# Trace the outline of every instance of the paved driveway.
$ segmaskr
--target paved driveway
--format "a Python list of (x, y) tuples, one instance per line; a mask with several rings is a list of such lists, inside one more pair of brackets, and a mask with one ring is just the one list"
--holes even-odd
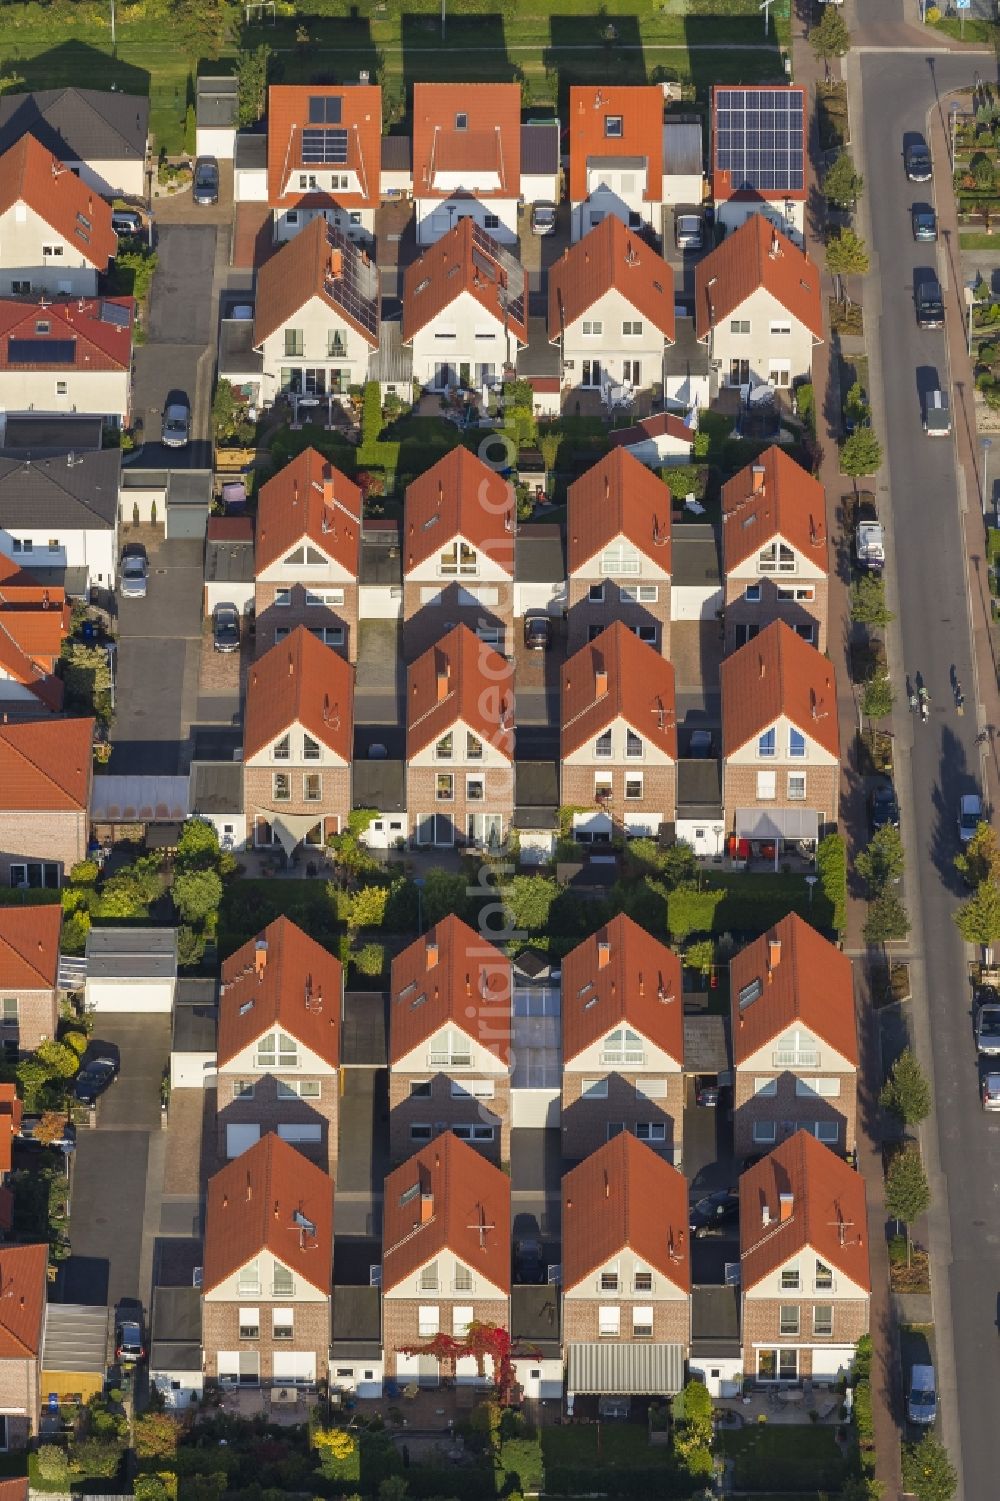
[(201, 616), (203, 571), (202, 542), (168, 539), (150, 552), (150, 572), (147, 596), (139, 600), (119, 600), (119, 642), (116, 710), (111, 771), (124, 774), (177, 774), (186, 769), (185, 758), (189, 727), (196, 714), (201, 653)]
[(147, 1228), (147, 1173), (152, 1133), (160, 1133), (159, 1083), (170, 1049), (170, 1016), (130, 1016), (98, 1017), (94, 1037), (117, 1044), (121, 1058), (121, 1074), (98, 1104), (96, 1129), (81, 1131), (73, 1171), (71, 1234), (73, 1253), (64, 1268), (60, 1289), (62, 1301), (113, 1306), (122, 1297), (143, 1297), (148, 1290), (140, 1288), (140, 1266), (144, 1233)]

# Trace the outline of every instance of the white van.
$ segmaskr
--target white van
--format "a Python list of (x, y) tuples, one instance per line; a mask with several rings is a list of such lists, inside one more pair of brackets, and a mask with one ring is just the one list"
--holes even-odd
[(907, 1405), (907, 1418), (910, 1423), (923, 1426), (934, 1424), (937, 1413), (936, 1383), (934, 1368), (930, 1365), (914, 1365), (911, 1369)]

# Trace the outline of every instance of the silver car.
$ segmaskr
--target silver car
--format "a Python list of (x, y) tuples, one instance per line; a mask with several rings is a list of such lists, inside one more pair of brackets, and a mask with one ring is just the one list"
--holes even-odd
[(704, 238), (704, 224), (701, 214), (685, 213), (676, 215), (675, 222), (675, 242), (678, 249), (702, 249)]
[(123, 553), (119, 573), (119, 590), (122, 596), (128, 598), (145, 598), (147, 593), (148, 571), (148, 562), (144, 549), (135, 548)]
[(988, 1111), (1000, 1111), (1000, 1073), (990, 1071), (984, 1074), (981, 1081), (981, 1095), (983, 1110)]
[(530, 224), (532, 234), (539, 236), (547, 236), (553, 234), (557, 227), (557, 206), (551, 202), (537, 202), (532, 207)]
[(190, 437), (190, 408), (187, 402), (169, 402), (164, 410), (162, 425), (162, 442), (165, 446), (177, 448), (186, 446)]
[(977, 1011), (975, 1022), (975, 1039), (978, 1052), (985, 1056), (1000, 1056), (1000, 1003), (994, 996), (988, 1001), (981, 1001)]

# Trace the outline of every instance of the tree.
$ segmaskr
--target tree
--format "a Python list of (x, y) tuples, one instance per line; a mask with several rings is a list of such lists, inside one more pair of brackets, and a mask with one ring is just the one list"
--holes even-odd
[(978, 826), (972, 837), (955, 859), (955, 866), (973, 889), (986, 880), (1000, 881), (1000, 838), (989, 822), (983, 821)]
[(183, 920), (194, 926), (203, 926), (210, 915), (217, 913), (222, 897), (222, 880), (215, 870), (183, 870), (177, 874), (172, 889), (172, 895), (175, 907)]
[(994, 164), (990, 156), (985, 152), (977, 152), (972, 157), (969, 164), (969, 170), (974, 180), (976, 191), (984, 193), (992, 193), (995, 187), (996, 175)]
[(842, 303), (848, 300), (843, 278), (850, 276), (867, 274), (870, 264), (869, 255), (865, 241), (852, 229), (845, 227), (829, 238), (826, 245), (826, 265), (828, 272), (838, 281), (838, 298)]
[(858, 854), (855, 864), (858, 872), (867, 885), (870, 897), (875, 897), (890, 884), (902, 876), (904, 865), (904, 852), (899, 830), (891, 825), (884, 825), (876, 831), (865, 850)]
[(48, 1071), (50, 1077), (66, 1079), (72, 1078), (79, 1070), (80, 1063), (79, 1054), (63, 1043), (51, 1039), (40, 1042), (34, 1055)]
[(981, 882), (967, 902), (954, 913), (954, 921), (967, 942), (980, 945), (985, 949), (991, 949), (1000, 939), (1000, 885), (993, 878)]
[(683, 958), (684, 964), (689, 968), (706, 976), (710, 974), (715, 961), (715, 947), (712, 939), (703, 939), (687, 945)]
[(910, 929), (910, 923), (906, 910), (897, 894), (892, 889), (885, 889), (870, 901), (863, 932), (866, 943), (873, 945), (905, 939)]
[(66, 1129), (66, 1120), (64, 1115), (57, 1111), (45, 1111), (35, 1127), (33, 1139), (45, 1145), (51, 1145), (62, 1140)]
[(902, 1477), (904, 1489), (922, 1501), (952, 1501), (957, 1488), (958, 1478), (956, 1470), (950, 1461), (946, 1450), (933, 1433), (927, 1433), (918, 1443), (904, 1445), (902, 1457)]
[(546, 473), (550, 473), (555, 468), (562, 439), (560, 433), (549, 430), (541, 434), (538, 441), (538, 446), (541, 453)]
[(137, 1457), (141, 1459), (167, 1459), (175, 1454), (180, 1440), (181, 1429), (177, 1420), (166, 1412), (152, 1412), (146, 1411), (135, 1419), (133, 1434), (133, 1445)]
[(830, 59), (843, 57), (850, 49), (850, 38), (848, 28), (839, 10), (834, 6), (826, 5), (820, 22), (809, 30), (808, 37), (810, 45), (816, 56), (828, 66)]
[(80, 641), (67, 638), (61, 649), (62, 676), (65, 686), (65, 701), (67, 709), (87, 713), (93, 713), (104, 722), (109, 721), (111, 714), (110, 685), (110, 669), (106, 651), (100, 647), (91, 647)]
[(870, 419), (870, 408), (866, 392), (860, 381), (855, 380), (849, 388), (844, 399), (844, 408), (846, 417), (850, 420), (853, 426), (862, 426)]
[(828, 201), (838, 207), (851, 210), (862, 195), (864, 188), (864, 179), (855, 169), (851, 156), (847, 151), (841, 151), (823, 176), (823, 190)]
[(516, 875), (505, 892), (505, 898), (510, 914), (511, 925), (517, 930), (530, 933), (545, 931), (548, 926), (552, 904), (559, 894), (559, 887), (554, 879), (539, 875)]
[(72, 1471), (89, 1479), (114, 1477), (117, 1472), (123, 1455), (123, 1444), (116, 1438), (108, 1436), (102, 1437), (90, 1436), (74, 1444), (69, 1465)]
[(906, 1048), (896, 1060), (879, 1096), (879, 1102), (905, 1125), (917, 1125), (929, 1115), (932, 1105), (930, 1084), (911, 1048)]
[(219, 379), (213, 399), (212, 418), (214, 436), (219, 443), (230, 439), (244, 446), (252, 446), (255, 436), (255, 426), (248, 416), (246, 406), (237, 399), (235, 388), (228, 380)]
[(206, 944), (206, 939), (203, 931), (182, 923), (177, 930), (178, 963), (181, 968), (190, 968), (197, 967), (201, 962), (204, 955)]
[(212, 869), (217, 867), (220, 851), (218, 834), (214, 826), (206, 820), (194, 817), (186, 820), (179, 836), (176, 851), (177, 864), (186, 868)]
[(864, 715), (870, 720), (886, 718), (892, 711), (895, 695), (890, 679), (886, 672), (879, 672), (866, 683), (862, 695), (861, 707)]
[(364, 927), (380, 927), (384, 922), (389, 893), (389, 887), (372, 885), (360, 888), (352, 897), (348, 917), (348, 927), (353, 929)]
[(180, 51), (189, 61), (196, 63), (203, 58), (217, 58), (229, 36), (234, 16), (229, 0), (173, 0), (172, 9), (173, 30)]
[[(675, 1401), (673, 1411), (675, 1421), (674, 1452), (688, 1471), (699, 1475), (709, 1473), (711, 1466), (711, 1448), (713, 1437), (712, 1412), (712, 1400), (703, 1382), (690, 1380)], [(706, 1456), (709, 1464), (706, 1471)]]
[(896, 1154), (889, 1167), (885, 1183), (885, 1200), (886, 1210), (890, 1217), (906, 1227), (907, 1237), (907, 1261), (910, 1265), (910, 1243), (909, 1234), (911, 1226), (928, 1208), (930, 1200), (930, 1190), (918, 1151), (913, 1148), (908, 1148)]
[(236, 72), (238, 87), (238, 123), (241, 128), (253, 126), (261, 120), (265, 111), (268, 75), (271, 56), (271, 49), (265, 42), (253, 50), (241, 50), (237, 53)]
[(884, 580), (880, 575), (865, 573), (857, 578), (852, 585), (851, 602), (851, 618), (855, 623), (876, 627), (885, 627), (895, 618), (886, 605)]
[(855, 479), (877, 473), (882, 464), (882, 452), (881, 445), (872, 428), (858, 428), (846, 438), (840, 449), (840, 469), (842, 473)]

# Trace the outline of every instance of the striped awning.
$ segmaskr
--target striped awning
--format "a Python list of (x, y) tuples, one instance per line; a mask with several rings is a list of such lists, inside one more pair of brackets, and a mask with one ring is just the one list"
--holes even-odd
[(567, 1348), (567, 1394), (600, 1395), (663, 1396), (677, 1394), (684, 1385), (684, 1348), (682, 1344), (629, 1341), (618, 1342), (609, 1341), (592, 1343), (570, 1343)]

